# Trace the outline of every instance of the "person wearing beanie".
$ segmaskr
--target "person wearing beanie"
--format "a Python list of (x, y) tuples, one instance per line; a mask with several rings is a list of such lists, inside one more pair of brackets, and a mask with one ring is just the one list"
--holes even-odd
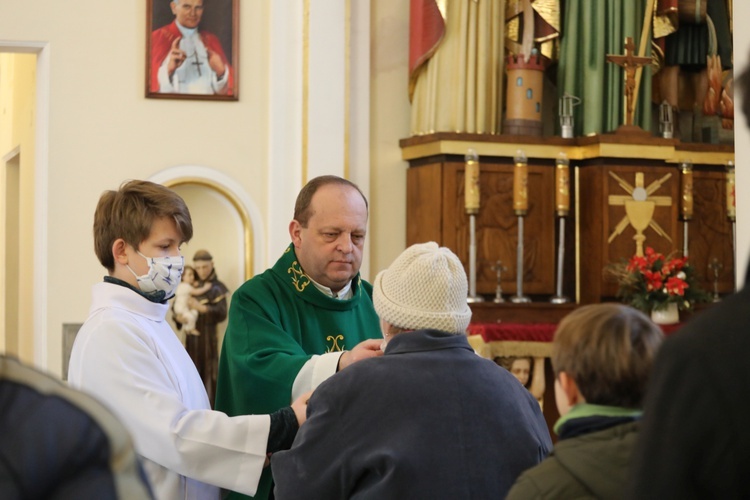
[(552, 446), (547, 426), (535, 398), (506, 370), (474, 353), (465, 334), (472, 315), (467, 303), (468, 282), (462, 263), (450, 250), (433, 242), (411, 245), (388, 268), (377, 275), (373, 283), (373, 301), (383, 331), (384, 356), (363, 360), (323, 382), (309, 399), (308, 418), (289, 450), (275, 453), (272, 458), (276, 498), (322, 498), (504, 498), (517, 476), (545, 458)]

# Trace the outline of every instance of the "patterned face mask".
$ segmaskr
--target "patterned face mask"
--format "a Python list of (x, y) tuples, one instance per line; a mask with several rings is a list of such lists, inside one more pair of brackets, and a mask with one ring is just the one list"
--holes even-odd
[(147, 274), (139, 276), (128, 266), (127, 267), (136, 278), (139, 288), (144, 294), (156, 297), (163, 292), (163, 299), (168, 299), (172, 297), (181, 279), (182, 272), (184, 265), (184, 257), (181, 255), (177, 256), (155, 257), (147, 257), (139, 251), (135, 251), (148, 262), (149, 270)]

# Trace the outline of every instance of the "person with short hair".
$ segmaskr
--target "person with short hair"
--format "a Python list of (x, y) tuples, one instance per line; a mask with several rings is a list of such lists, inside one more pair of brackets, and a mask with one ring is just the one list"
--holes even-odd
[(307, 422), (300, 430), (292, 448), (272, 455), (272, 469), (276, 485), (275, 497), (280, 500), (291, 498), (405, 498), (424, 499), (447, 498), (503, 498), (518, 474), (541, 461), (552, 447), (547, 426), (536, 400), (510, 373), (472, 351), (465, 333), (472, 314), (466, 300), (469, 285), (462, 263), (452, 251), (431, 242), (409, 246), (390, 266), (375, 277), (373, 297), (383, 334), (384, 356), (362, 360), (322, 383), (310, 398)]
[(663, 339), (663, 333), (645, 314), (629, 306), (613, 303), (582, 306), (567, 315), (557, 327), (552, 345), (551, 361), (555, 376), (555, 395), (560, 418), (553, 428), (559, 439), (549, 457), (520, 476), (508, 494), (507, 499), (608, 498), (621, 498), (626, 484), (638, 430), (645, 390), (655, 355)]
[[(261, 413), (276, 411), (338, 371), (361, 359), (382, 355), (378, 319), (372, 304), (372, 286), (359, 275), (367, 227), (368, 213), (367, 201), (360, 189), (350, 181), (337, 176), (328, 175), (313, 178), (301, 189), (296, 201), (293, 220), (289, 224), (291, 243), (273, 267), (245, 282), (232, 296), (228, 323), (220, 355), (216, 408), (230, 415)], [(266, 472), (255, 498), (268, 498), (272, 491), (271, 472)]]
[(184, 260), (179, 249), (193, 234), (191, 217), (185, 202), (173, 190), (147, 181), (133, 180), (122, 184), (117, 191), (107, 191), (100, 197), (94, 217), (94, 246), (99, 260), (109, 273), (102, 282), (93, 286), (91, 313), (79, 331), (73, 345), (68, 374), (70, 385), (96, 397), (110, 408), (130, 430), (157, 499), (219, 499), (220, 487), (254, 495), (269, 453), (289, 446), (300, 423), (305, 420), (306, 396), (272, 414), (231, 417), (211, 409), (204, 385), (191, 359), (166, 320), (170, 299), (180, 281)]

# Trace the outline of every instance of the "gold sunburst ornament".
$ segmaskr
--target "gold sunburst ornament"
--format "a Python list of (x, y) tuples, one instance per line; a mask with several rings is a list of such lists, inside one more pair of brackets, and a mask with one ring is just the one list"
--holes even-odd
[(637, 232), (633, 237), (636, 243), (636, 256), (643, 256), (643, 243), (646, 238), (642, 231), (650, 227), (659, 235), (671, 242), (672, 240), (659, 224), (652, 219), (656, 206), (671, 206), (672, 200), (670, 196), (651, 196), (672, 176), (671, 172), (644, 187), (644, 172), (635, 173), (635, 186), (630, 184), (610, 170), (609, 175), (615, 179), (620, 186), (629, 195), (609, 195), (609, 206), (625, 206), (625, 214), (608, 238), (609, 245), (630, 224)]

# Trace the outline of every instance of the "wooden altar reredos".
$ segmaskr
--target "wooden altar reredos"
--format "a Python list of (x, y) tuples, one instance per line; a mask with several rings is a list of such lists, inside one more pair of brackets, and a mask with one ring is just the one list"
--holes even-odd
[[(563, 293), (575, 304), (595, 303), (615, 298), (616, 286), (604, 273), (605, 265), (631, 257), (636, 252), (635, 229), (628, 223), (623, 202), (631, 195), (625, 187), (634, 185), (639, 177), (651, 197), (658, 197), (651, 224), (644, 232), (644, 245), (666, 254), (683, 250), (683, 222), (680, 217), (682, 161), (693, 163), (694, 216), (688, 223), (689, 258), (706, 290), (713, 291), (714, 277), (709, 265), (714, 258), (722, 265), (718, 279), (718, 292), (724, 294), (734, 291), (734, 273), (732, 227), (726, 208), (726, 163), (734, 160), (733, 145), (687, 144), (677, 140), (643, 136), (632, 137), (613, 134), (574, 138), (438, 133), (401, 140), (402, 157), (410, 163), (407, 175), (407, 245), (431, 240), (450, 248), (461, 258), (468, 272), (469, 252), (469, 218), (464, 209), (464, 154), (471, 147), (479, 154), (481, 205), (476, 219), (477, 269), (477, 291), (486, 302), (472, 305), (475, 322), (513, 321), (518, 322), (556, 322), (575, 305), (552, 305), (548, 300), (556, 291), (558, 220), (555, 210), (555, 161), (563, 151), (570, 161), (570, 215), (566, 218)], [(513, 157), (520, 148), (528, 159), (528, 213), (524, 220), (523, 292), (532, 298), (532, 304), (511, 304), (506, 299), (516, 292), (517, 217), (513, 210)], [(500, 280), (506, 303), (492, 303), (497, 283), (495, 265), (499, 259), (507, 269)]]

